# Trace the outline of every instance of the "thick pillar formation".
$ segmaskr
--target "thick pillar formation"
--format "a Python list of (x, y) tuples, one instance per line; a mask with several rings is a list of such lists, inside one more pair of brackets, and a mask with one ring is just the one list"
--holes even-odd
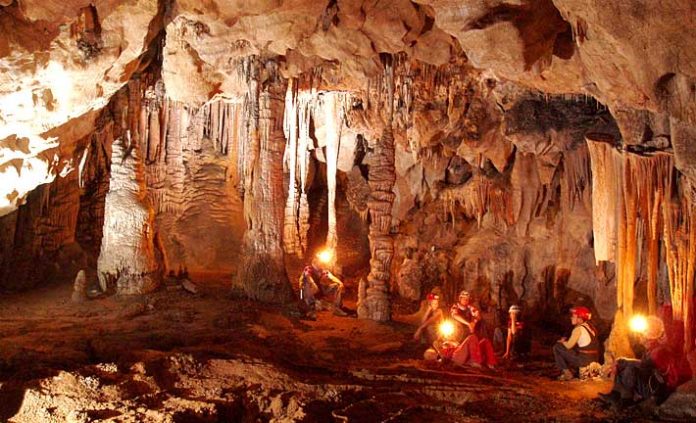
[[(249, 91), (245, 100), (245, 113), (243, 125), (246, 129), (246, 154), (244, 202), (244, 212), (247, 228), (244, 238), (243, 257), (233, 289), (252, 299), (267, 302), (281, 302), (288, 301), (292, 294), (285, 269), (282, 244), (283, 224), (283, 156), (285, 145), (283, 131), (284, 87), (277, 75), (273, 73), (265, 75), (266, 81), (261, 80), (260, 65), (255, 58), (245, 59), (243, 71), (247, 79)], [(270, 66), (265, 66), (266, 73)]]
[(382, 135), (375, 147), (373, 164), (369, 167), (368, 182), (372, 193), (368, 202), (369, 212), (371, 220), (368, 235), (371, 253), (370, 266), (370, 272), (367, 279), (368, 286), (363, 286), (359, 288), (358, 313), (359, 318), (367, 318), (379, 321), (390, 320), (389, 286), (391, 263), (394, 253), (393, 240), (390, 234), (392, 217), (392, 207), (395, 197), (392, 190), (396, 179), (395, 166), (395, 152), (392, 128), (394, 86), (392, 65), (388, 64), (386, 68), (387, 106), (387, 121)]
[(102, 243), (98, 263), (98, 272), (100, 284), (104, 290), (114, 287), (119, 294), (142, 294), (151, 292), (158, 287), (160, 280), (160, 268), (156, 259), (154, 243), (154, 212), (147, 198), (143, 165), (139, 157), (140, 151), (136, 141), (131, 139), (130, 131), (126, 131), (125, 136), (114, 141), (113, 145), (109, 191), (106, 195)]

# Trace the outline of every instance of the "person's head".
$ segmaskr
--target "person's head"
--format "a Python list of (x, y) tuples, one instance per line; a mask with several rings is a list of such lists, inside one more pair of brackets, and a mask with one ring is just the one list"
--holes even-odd
[(509, 308), (508, 312), (511, 318), (514, 315), (518, 319), (521, 312), (521, 308), (517, 305), (513, 305)]
[(591, 318), (591, 313), (589, 309), (583, 306), (577, 306), (570, 309), (571, 317), (571, 324), (576, 325), (581, 324), (590, 320)]
[(654, 343), (660, 341), (665, 334), (665, 330), (663, 321), (659, 317), (653, 316), (648, 316), (646, 320), (647, 320), (647, 327), (645, 331), (644, 336), (646, 343)]
[(458, 303), (462, 306), (467, 306), (470, 304), (471, 298), (470, 294), (467, 290), (462, 290), (459, 294), (458, 299)]
[(440, 298), (438, 294), (437, 294), (432, 293), (428, 294), (427, 299), (429, 306), (434, 310), (439, 308), (439, 304)]

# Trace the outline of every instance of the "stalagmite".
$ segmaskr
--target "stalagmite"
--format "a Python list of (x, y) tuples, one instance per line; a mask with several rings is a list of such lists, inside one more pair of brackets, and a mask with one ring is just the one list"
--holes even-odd
[(386, 63), (385, 76), (387, 91), (387, 99), (386, 122), (383, 133), (374, 150), (375, 159), (369, 170), (368, 183), (372, 191), (371, 197), (368, 203), (370, 216), (369, 237), (371, 255), (370, 270), (364, 296), (358, 298), (358, 317), (384, 321), (391, 319), (391, 314), (388, 289), (391, 272), (391, 262), (394, 252), (393, 242), (391, 235), (392, 206), (395, 196), (392, 191), (396, 177), (395, 172), (395, 162), (394, 137), (392, 131), (394, 84), (393, 68), (391, 63)]
[[(252, 299), (268, 302), (284, 302), (290, 299), (292, 294), (284, 264), (282, 243), (283, 225), (283, 203), (277, 200), (283, 197), (283, 164), (282, 159), (285, 146), (282, 121), (284, 86), (272, 71), (262, 89), (260, 79), (261, 65), (255, 57), (244, 61), (242, 70), (247, 78), (248, 94), (245, 100), (245, 115), (247, 164), (245, 169), (244, 214), (247, 225), (247, 230), (244, 236), (243, 259), (239, 266), (239, 272), (233, 285), (234, 289)], [(273, 69), (273, 63), (268, 63), (265, 70)]]
[(137, 144), (130, 136), (127, 131), (125, 137), (114, 141), (112, 157), (110, 188), (105, 200), (104, 225), (101, 249), (98, 261), (98, 276), (103, 291), (114, 287), (119, 294), (141, 294), (152, 292), (160, 285), (160, 269), (155, 257), (154, 238), (154, 213), (147, 201), (143, 168)]

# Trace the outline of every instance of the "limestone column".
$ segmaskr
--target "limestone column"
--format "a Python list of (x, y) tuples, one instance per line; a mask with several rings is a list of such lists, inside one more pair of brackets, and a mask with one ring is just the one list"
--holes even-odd
[(392, 215), (392, 207), (395, 197), (393, 187), (396, 179), (394, 138), (392, 131), (394, 85), (392, 65), (387, 63), (385, 74), (387, 93), (387, 121), (382, 135), (375, 147), (373, 164), (369, 167), (368, 184), (372, 192), (368, 204), (371, 221), (368, 235), (371, 253), (370, 272), (367, 278), (367, 287), (362, 280), (359, 288), (358, 311), (358, 317), (381, 321), (386, 321), (390, 319), (389, 285), (392, 258), (394, 253), (393, 240), (390, 234)]
[(130, 131), (126, 131), (125, 136), (114, 141), (112, 148), (111, 173), (108, 192), (105, 199), (103, 235), (98, 263), (98, 273), (100, 284), (103, 290), (114, 288), (118, 294), (142, 294), (152, 292), (160, 285), (160, 268), (156, 260), (154, 244), (154, 212), (147, 198), (143, 165), (139, 156), (140, 152), (137, 142), (131, 140)]
[[(237, 277), (233, 284), (234, 290), (252, 299), (267, 302), (283, 302), (291, 299), (292, 293), (285, 269), (282, 243), (284, 206), (283, 173), (283, 155), (285, 147), (285, 138), (283, 132), (283, 117), (285, 88), (279, 77), (272, 74), (266, 75), (265, 87), (261, 87), (260, 65), (257, 59), (246, 59), (244, 72), (248, 82), (249, 90), (245, 103), (244, 125), (246, 129), (245, 140), (246, 165), (245, 169), (244, 212), (247, 228), (244, 238), (243, 253)], [(269, 66), (264, 70), (268, 72)]]

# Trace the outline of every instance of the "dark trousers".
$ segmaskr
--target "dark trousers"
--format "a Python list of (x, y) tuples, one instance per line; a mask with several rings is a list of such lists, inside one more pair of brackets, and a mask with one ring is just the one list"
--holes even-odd
[(628, 359), (618, 359), (616, 373), (613, 390), (619, 392), (623, 398), (632, 399), (636, 395), (644, 399), (646, 399), (655, 394), (661, 393), (665, 385), (654, 377), (655, 373), (653, 367), (645, 366), (640, 360)]
[(580, 353), (574, 349), (568, 350), (562, 343), (558, 342), (553, 346), (553, 352), (556, 365), (560, 370), (574, 370), (588, 365), (594, 361), (597, 361), (597, 354), (586, 354)]

